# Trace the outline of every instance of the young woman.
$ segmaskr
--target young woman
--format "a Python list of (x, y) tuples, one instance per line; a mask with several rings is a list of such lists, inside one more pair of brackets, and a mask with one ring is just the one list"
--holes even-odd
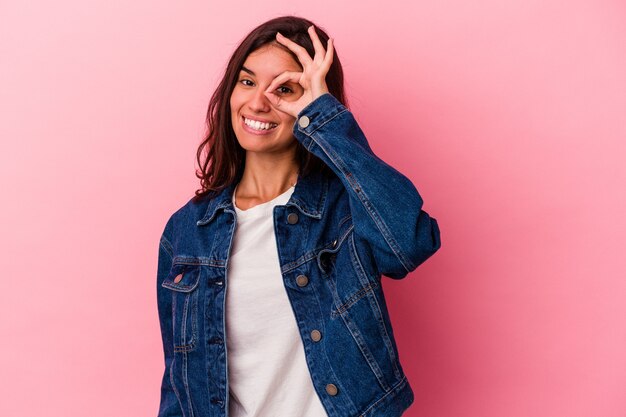
[(207, 109), (208, 135), (197, 151), (202, 190), (169, 218), (160, 241), (157, 280), (158, 307), (165, 359), (159, 416), (316, 417), (400, 416), (413, 401), (413, 393), (401, 366), (381, 284), (381, 275), (401, 280), (441, 247), (437, 221), (422, 210), (422, 199), (410, 180), (375, 155), (347, 106), (343, 88), (343, 72), (331, 38), (307, 19), (287, 16), (270, 20), (253, 30), (236, 49)]

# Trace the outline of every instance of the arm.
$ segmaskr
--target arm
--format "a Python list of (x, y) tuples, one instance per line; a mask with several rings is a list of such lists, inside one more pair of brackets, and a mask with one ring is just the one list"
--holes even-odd
[(157, 281), (157, 294), (158, 312), (164, 352), (165, 364), (164, 374), (162, 378), (160, 404), (158, 413), (158, 417), (182, 417), (182, 411), (170, 381), (170, 369), (173, 358), (173, 346), (171, 294), (161, 284), (171, 270), (172, 262), (172, 246), (166, 236), (171, 223), (170, 219), (160, 240), (158, 260)]
[(436, 220), (422, 210), (423, 201), (415, 187), (408, 178), (383, 161), (374, 154), (351, 112), (329, 93), (325, 93), (314, 100), (300, 111), (293, 129), (294, 136), (311, 152), (327, 164), (341, 180), (348, 193), (354, 224), (354, 234), (369, 243), (379, 273), (395, 279), (403, 278), (436, 252), (440, 247), (440, 232)]

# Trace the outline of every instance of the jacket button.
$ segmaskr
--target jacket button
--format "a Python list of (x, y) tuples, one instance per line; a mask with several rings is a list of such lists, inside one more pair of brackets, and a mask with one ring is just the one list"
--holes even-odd
[(296, 279), (296, 282), (298, 286), (303, 287), (307, 285), (309, 281), (308, 277), (305, 275), (298, 275)]
[(178, 283), (182, 280), (183, 276), (183, 274), (180, 274), (176, 276), (173, 281), (175, 282), (173, 283)]
[(326, 391), (329, 395), (333, 396), (337, 395), (338, 391), (337, 387), (333, 384), (327, 384), (326, 387)]
[(300, 127), (305, 128), (309, 125), (310, 121), (308, 117), (306, 116), (302, 116), (301, 118), (300, 116), (298, 123)]
[(321, 332), (318, 330), (314, 330), (310, 332), (311, 339), (315, 342), (319, 342), (317, 341), (321, 340)]
[(334, 241), (333, 239), (332, 246), (333, 248), (336, 247), (337, 243), (337, 239), (335, 239)]
[(298, 222), (298, 215), (295, 213), (291, 213), (287, 216), (287, 220), (289, 224), (294, 224)]

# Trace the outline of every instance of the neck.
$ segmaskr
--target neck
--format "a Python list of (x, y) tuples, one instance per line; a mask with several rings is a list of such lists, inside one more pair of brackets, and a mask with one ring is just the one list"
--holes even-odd
[(296, 183), (298, 176), (299, 166), (292, 154), (291, 156), (282, 158), (262, 158), (252, 153), (246, 154), (246, 163), (242, 178), (237, 186), (237, 197), (268, 201), (281, 194)]

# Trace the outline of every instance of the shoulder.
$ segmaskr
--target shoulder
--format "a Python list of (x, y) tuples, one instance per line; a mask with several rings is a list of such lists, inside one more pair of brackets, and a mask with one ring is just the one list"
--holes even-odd
[(199, 196), (194, 196), (177, 209), (169, 216), (164, 229), (163, 234), (167, 239), (172, 240), (174, 239), (176, 234), (196, 228), (196, 224), (198, 220), (202, 219), (206, 212), (210, 202), (214, 197), (211, 193)]

